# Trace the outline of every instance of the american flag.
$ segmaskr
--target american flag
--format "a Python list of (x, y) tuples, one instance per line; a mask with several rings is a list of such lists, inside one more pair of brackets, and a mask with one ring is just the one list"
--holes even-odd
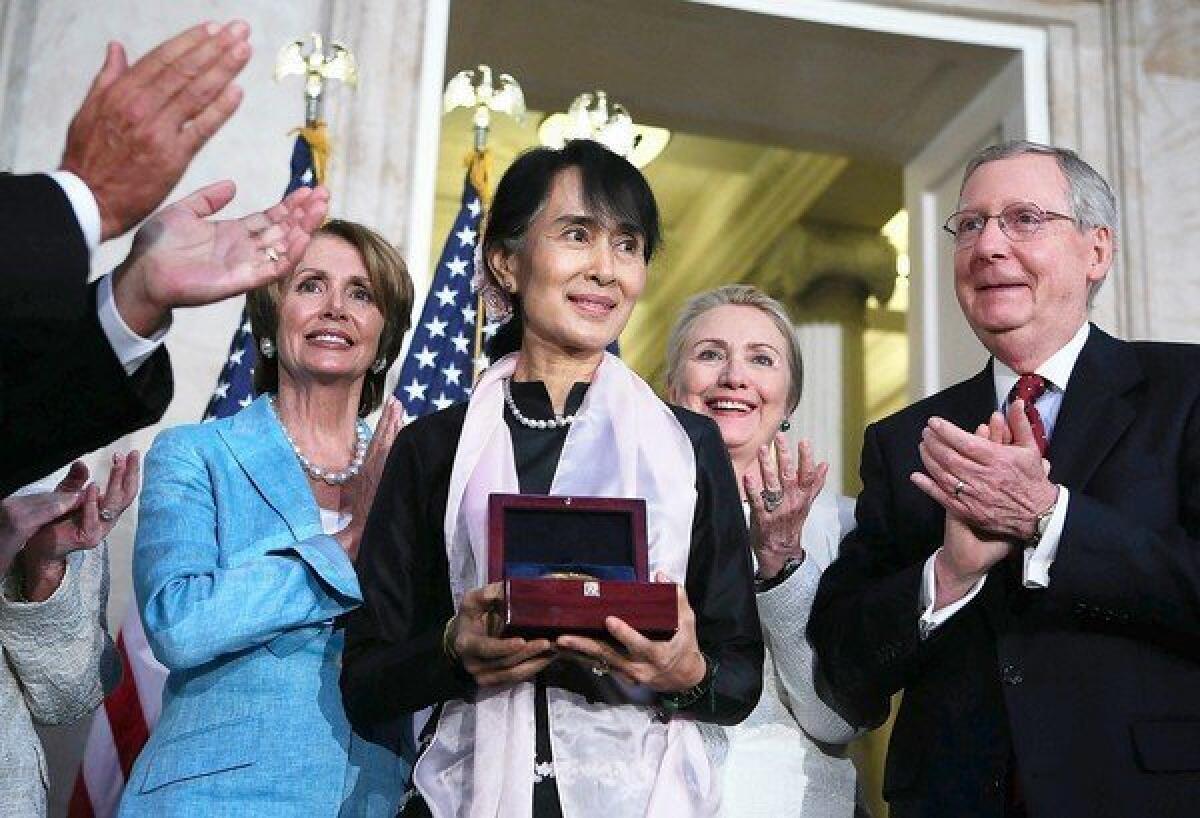
[[(162, 692), (168, 673), (151, 652), (135, 605), (131, 604), (121, 628), (117, 643), (123, 674), (120, 684), (106, 699), (93, 718), (84, 755), (68, 809), (68, 818), (107, 818), (116, 814), (122, 792), (134, 762), (153, 729), (160, 712)], [(253, 370), (256, 360), (256, 351), (247, 316), (244, 310), (232, 340), (229, 353), (204, 416), (205, 420), (230, 416), (253, 401)], [(311, 186), (318, 182), (312, 150), (302, 132), (297, 137), (291, 159), (291, 174), (285, 195), (302, 186)]]
[[(400, 401), (407, 421), (466, 400), (470, 395), (474, 372), (488, 364), (481, 350), (475, 350), (476, 325), (479, 319), (476, 293), (472, 286), (475, 253), (484, 206), (468, 171), (457, 217), (444, 245), (419, 321), (414, 330), (394, 393)], [(483, 328), (484, 337), (491, 337), (497, 325), (488, 323)]]
[[(218, 382), (204, 415), (204, 421), (227, 417), (250, 405), (254, 398), (253, 385), (253, 375), (257, 354), (248, 317), (244, 309), (240, 323), (231, 342), (226, 362), (218, 378)], [(290, 164), (291, 173), (285, 196), (301, 187), (310, 187), (317, 183), (312, 150), (302, 134), (297, 136)]]

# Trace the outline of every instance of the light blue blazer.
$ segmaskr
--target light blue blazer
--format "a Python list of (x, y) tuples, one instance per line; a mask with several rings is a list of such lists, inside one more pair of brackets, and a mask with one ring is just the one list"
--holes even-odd
[(265, 396), (231, 418), (167, 430), (159, 435), (147, 455), (133, 565), (135, 590), (146, 633), (155, 656), (169, 669), (160, 721), (131, 771), (118, 814), (124, 818), (139, 816), (394, 816), (408, 777), (409, 765), (382, 745), (399, 746), (399, 729), (370, 741), (352, 731), (345, 715), (338, 684), (343, 638), (333, 619), (361, 604), (361, 597), (353, 566), (337, 542), (322, 532), (319, 512), (305, 477)]

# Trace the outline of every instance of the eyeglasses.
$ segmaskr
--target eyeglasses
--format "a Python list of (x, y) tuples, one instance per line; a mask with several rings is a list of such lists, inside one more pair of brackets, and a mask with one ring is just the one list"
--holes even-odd
[(1008, 205), (997, 214), (987, 214), (971, 210), (959, 211), (948, 218), (943, 227), (955, 240), (956, 246), (965, 247), (973, 245), (985, 229), (988, 220), (994, 218), (1005, 235), (1013, 241), (1027, 241), (1036, 237), (1048, 221), (1061, 220), (1076, 221), (1073, 217), (1064, 214), (1043, 210), (1035, 204), (1027, 202), (1019, 202)]

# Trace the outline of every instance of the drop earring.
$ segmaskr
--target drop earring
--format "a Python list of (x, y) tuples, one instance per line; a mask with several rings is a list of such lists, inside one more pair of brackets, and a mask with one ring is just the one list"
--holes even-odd
[(788, 432), (791, 428), (791, 424), (789, 418), (785, 418), (780, 422), (779, 428), (781, 432)]
[(265, 358), (270, 359), (274, 357), (275, 353), (275, 343), (269, 338), (263, 337), (259, 342), (259, 349), (261, 353)]
[(384, 371), (387, 365), (386, 357), (381, 357), (372, 363), (371, 370), (373, 373), (378, 374)]

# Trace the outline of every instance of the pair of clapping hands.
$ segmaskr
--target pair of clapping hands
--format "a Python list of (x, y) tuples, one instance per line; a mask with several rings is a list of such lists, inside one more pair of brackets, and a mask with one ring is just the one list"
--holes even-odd
[(997, 411), (972, 434), (939, 417), (929, 419), (918, 448), (926, 472), (913, 472), (911, 481), (946, 510), (944, 538), (935, 563), (939, 607), (961, 598), (996, 564), (1036, 536), (1038, 519), (1056, 504), (1059, 488), (1048, 479), (1049, 465), (1040, 452), (1022, 400), (1012, 401), (1005, 415)]
[(135, 450), (125, 455), (116, 455), (103, 492), (89, 480), (89, 468), (81, 461), (75, 461), (53, 491), (12, 495), (0, 504), (0, 574), (6, 574), (18, 555), (22, 561), (23, 591), (27, 601), (43, 602), (58, 588), (66, 569), (65, 560), (72, 552), (93, 548), (105, 538), (137, 495), (140, 473), (139, 453)]
[[(101, 241), (123, 235), (154, 211), (178, 182), (194, 155), (237, 109), (244, 95), (234, 81), (251, 57), (250, 28), (237, 19), (222, 26), (212, 22), (194, 26), (164, 42), (131, 65), (120, 43), (109, 43), (104, 62), (68, 130), (61, 168), (82, 180), (92, 194), (99, 212)], [(205, 221), (234, 199), (235, 183), (223, 180), (202, 188), (159, 211), (138, 229), (129, 257), (114, 271), (113, 288), (117, 309), (127, 326), (142, 337), (150, 337), (164, 326), (173, 308), (210, 304), (269, 283), (290, 272), (300, 258), (313, 231), (325, 220), (329, 196), (323, 188), (300, 188), (274, 207), (239, 219), (217, 222)]]
[[(504, 583), (496, 582), (467, 592), (457, 613), (447, 625), (446, 648), (452, 659), (456, 658), (481, 687), (508, 685), (530, 680), (558, 658), (567, 657), (589, 664), (599, 675), (611, 673), (627, 682), (646, 686), (657, 692), (667, 694), (685, 691), (701, 683), (707, 672), (706, 661), (698, 646), (695, 627), (695, 616), (682, 585), (677, 586), (678, 630), (670, 640), (656, 641), (647, 638), (617, 617), (608, 617), (605, 623), (609, 633), (620, 647), (584, 636), (562, 635), (553, 640), (494, 636), (488, 625), (504, 607)], [(654, 581), (669, 581), (665, 575), (655, 574)]]

